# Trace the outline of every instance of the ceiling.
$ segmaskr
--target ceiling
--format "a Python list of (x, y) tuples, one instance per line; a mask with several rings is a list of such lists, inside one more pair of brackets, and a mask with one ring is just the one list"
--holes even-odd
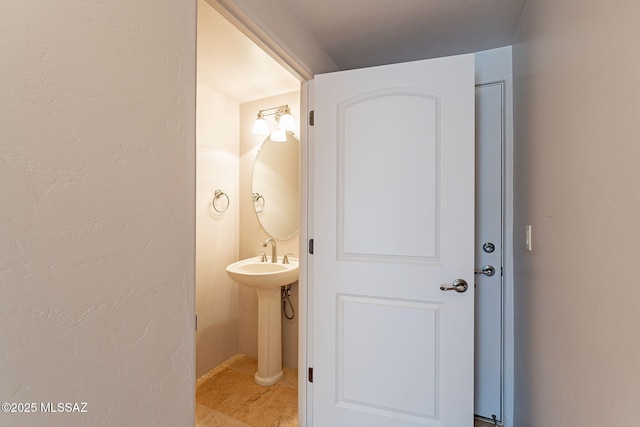
[[(294, 18), (326, 52), (341, 70), (474, 52), (504, 46), (511, 44), (526, 0), (299, 0), (279, 0)], [(198, 80), (241, 103), (299, 89), (299, 81), (225, 19), (204, 0), (198, 0)]]
[(511, 45), (526, 0), (324, 0), (320, 1), (304, 0), (282, 0), (296, 18), (319, 43), (341, 70), (468, 53)]
[(215, 10), (204, 0), (198, 0), (197, 47), (197, 74), (198, 82), (216, 90), (239, 103), (242, 103), (275, 95), (300, 90), (300, 82)]

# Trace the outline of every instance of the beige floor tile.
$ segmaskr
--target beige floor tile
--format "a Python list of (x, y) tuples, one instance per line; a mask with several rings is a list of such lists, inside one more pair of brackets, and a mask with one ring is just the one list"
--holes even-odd
[(297, 391), (289, 388), (276, 385), (270, 387), (266, 387), (267, 391), (254, 400), (248, 401), (242, 406), (237, 408), (234, 412), (230, 414), (233, 417), (256, 427), (270, 427), (276, 424), (277, 420), (282, 420), (283, 414), (294, 402), (297, 409)]
[(286, 368), (283, 369), (284, 375), (283, 379), (278, 383), (283, 386), (291, 388), (297, 389), (298, 385), (297, 380), (298, 382), (298, 371), (292, 369)]
[(226, 366), (233, 370), (246, 374), (253, 376), (257, 370), (257, 360), (245, 355), (239, 354), (235, 356), (222, 363)]
[(284, 410), (271, 426), (275, 427), (298, 427), (298, 407), (297, 402), (293, 402), (288, 406)]
[(203, 419), (212, 412), (212, 409), (198, 403), (196, 403), (195, 419), (196, 421), (197, 422)]
[[(196, 382), (196, 413), (197, 427), (221, 426), (228, 427), (244, 426), (257, 427), (297, 427), (297, 370), (284, 369), (285, 377), (275, 385), (265, 387), (256, 384), (253, 377), (257, 368), (257, 361), (244, 355), (236, 355), (229, 359), (200, 378)], [(234, 420), (241, 424), (228, 424), (224, 417)]]
[(227, 368), (218, 372), (210, 377), (209, 380), (198, 385), (196, 389), (196, 402), (216, 410), (224, 412), (233, 411), (235, 407), (244, 405), (249, 400), (257, 398), (266, 391), (255, 383), (252, 377)]
[(205, 383), (210, 380), (210, 378), (216, 375), (220, 372), (226, 369), (226, 366), (220, 365), (219, 365), (214, 368), (202, 376), (196, 379), (196, 389), (201, 384)]
[(196, 427), (253, 427), (249, 425), (226, 415), (216, 411), (211, 410), (207, 417), (206, 417), (200, 421), (196, 422)]

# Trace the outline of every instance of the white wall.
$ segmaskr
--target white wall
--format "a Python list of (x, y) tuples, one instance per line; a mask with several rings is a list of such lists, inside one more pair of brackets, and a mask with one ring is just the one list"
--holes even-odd
[[(300, 92), (297, 91), (245, 103), (240, 105), (240, 255), (240, 259), (256, 256), (258, 250), (262, 250), (261, 244), (270, 237), (264, 230), (259, 223), (253, 207), (251, 185), (253, 165), (259, 148), (266, 137), (250, 133), (251, 126), (256, 117), (258, 110), (288, 104), (299, 125), (300, 117)], [(257, 358), (257, 323), (258, 319), (257, 296), (254, 289), (240, 287), (240, 302), (239, 351)], [(298, 287), (296, 283), (292, 288), (291, 300), (294, 305), (296, 316), (292, 321), (282, 317), (283, 331), (283, 365), (287, 367), (297, 369), (298, 321)], [(286, 241), (277, 240), (278, 254), (293, 253), (295, 257), (299, 257), (299, 234)]]
[[(197, 160), (196, 205), (196, 311), (198, 315), (198, 330), (196, 336), (196, 377), (201, 376), (236, 353), (238, 345), (239, 287), (227, 276), (225, 267), (238, 259), (239, 239), (239, 103), (204, 85), (199, 83), (197, 87)], [(217, 188), (228, 195), (228, 209), (222, 213), (216, 212), (211, 205)], [(221, 195), (215, 203), (218, 209), (223, 210), (227, 205), (227, 199)]]
[(10, 402), (88, 402), (87, 414), (0, 413), (0, 426), (139, 425), (193, 425), (194, 337), (194, 256), (195, 2), (168, 0), (121, 2), (6, 0), (0, 3), (0, 74), (0, 351), (0, 400)]
[[(638, 246), (640, 239), (640, 169), (637, 162), (640, 157), (638, 118), (640, 110), (640, 58), (638, 54), (640, 3), (621, 0), (604, 1), (594, 0), (528, 0), (514, 45), (515, 160), (516, 362), (516, 426), (521, 427), (552, 426), (638, 425), (637, 405), (640, 382), (640, 343), (638, 335), (640, 289), (637, 278)], [(524, 251), (524, 224), (533, 225), (533, 252)]]

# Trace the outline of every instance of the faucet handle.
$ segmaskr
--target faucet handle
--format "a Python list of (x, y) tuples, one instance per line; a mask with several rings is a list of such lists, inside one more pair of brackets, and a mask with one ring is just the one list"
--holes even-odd
[(282, 263), (283, 264), (289, 264), (289, 261), (288, 256), (291, 255), (295, 255), (292, 253), (286, 253), (283, 258)]
[(261, 255), (261, 262), (267, 262), (267, 260), (266, 253), (263, 251), (258, 251), (258, 254)]

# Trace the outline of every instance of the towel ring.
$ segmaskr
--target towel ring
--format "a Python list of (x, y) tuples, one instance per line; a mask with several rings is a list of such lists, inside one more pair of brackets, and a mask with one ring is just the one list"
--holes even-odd
[(257, 214), (264, 210), (265, 201), (263, 197), (263, 196), (258, 193), (252, 193), (252, 199), (254, 203), (254, 208)]
[[(226, 193), (219, 189), (215, 189), (214, 196), (211, 204), (214, 210), (219, 213), (223, 213), (228, 209), (230, 202), (229, 197)], [(221, 199), (219, 198), (224, 197), (226, 200), (226, 204), (223, 208), (219, 209), (216, 206), (216, 200)]]

